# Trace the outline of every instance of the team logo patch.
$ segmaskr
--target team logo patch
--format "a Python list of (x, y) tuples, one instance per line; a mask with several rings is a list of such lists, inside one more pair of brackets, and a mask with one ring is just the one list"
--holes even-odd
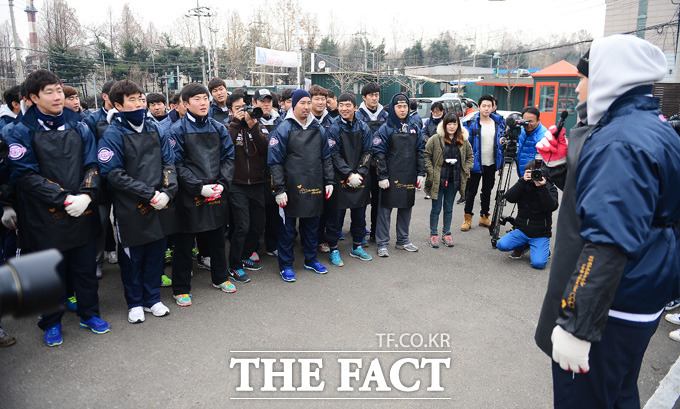
[(416, 130), (412, 129), (411, 128), (410, 133), (416, 133)]
[(659, 117), (662, 121), (663, 122), (667, 122), (667, 121), (663, 114), (660, 114)]
[(336, 145), (336, 141), (334, 139), (330, 138), (328, 138), (328, 143), (330, 148), (332, 148)]
[(271, 139), (270, 137), (269, 145), (270, 147), (274, 147), (274, 146), (278, 145), (279, 142), (277, 138), (276, 137), (272, 137)]
[(378, 146), (381, 142), (382, 141), (380, 137), (376, 136), (373, 140), (373, 144), (374, 146)]
[(113, 157), (114, 156), (114, 152), (108, 148), (104, 147), (105, 148), (101, 148), (98, 152), (98, 158), (99, 162), (104, 163), (106, 163), (110, 161)]
[(172, 137), (168, 137), (168, 140), (172, 148), (174, 148), (176, 146), (176, 142), (174, 138)]
[(269, 132), (267, 128), (265, 127), (262, 128), (262, 133), (265, 135), (269, 134)]
[(23, 157), (27, 150), (25, 147), (20, 144), (12, 144), (9, 146), (9, 150), (8, 157), (13, 160), (17, 160)]

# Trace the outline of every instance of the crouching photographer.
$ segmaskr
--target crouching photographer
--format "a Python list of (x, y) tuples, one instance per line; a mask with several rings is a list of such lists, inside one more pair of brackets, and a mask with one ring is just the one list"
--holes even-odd
[(558, 195), (556, 187), (546, 180), (540, 173), (540, 167), (535, 159), (526, 164), (523, 177), (505, 193), (504, 197), (508, 202), (517, 204), (518, 212), (513, 224), (515, 228), (497, 241), (497, 248), (502, 251), (512, 251), (511, 258), (520, 259), (526, 250), (530, 249), (531, 264), (533, 268), (542, 269), (546, 266), (549, 257), (549, 253), (552, 222), (552, 214), (558, 207)]

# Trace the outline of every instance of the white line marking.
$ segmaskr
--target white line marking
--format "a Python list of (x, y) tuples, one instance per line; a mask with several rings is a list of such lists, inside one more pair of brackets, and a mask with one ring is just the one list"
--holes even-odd
[(655, 392), (645, 405), (643, 409), (659, 409), (672, 408), (680, 395), (680, 356), (670, 369), (667, 375), (663, 379)]

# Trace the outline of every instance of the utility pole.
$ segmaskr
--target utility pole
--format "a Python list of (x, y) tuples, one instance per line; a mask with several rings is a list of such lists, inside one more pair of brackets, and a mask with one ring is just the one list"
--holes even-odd
[[(199, 6), (199, 0), (197, 0), (197, 7), (189, 10), (188, 9), (189, 13), (184, 15), (187, 17), (197, 17), (198, 21), (200, 46), (203, 46), (202, 30), (201, 23), (201, 17), (211, 17), (212, 15), (209, 8), (204, 6), (203, 7)], [(203, 83), (205, 86), (207, 83), (206, 79), (205, 64), (205, 57), (203, 53), (201, 53), (201, 67)]]
[(106, 66), (105, 64), (104, 51), (105, 50), (101, 49), (102, 55), (102, 59), (104, 74), (104, 82), (106, 83), (107, 81)]
[(297, 32), (297, 45), (296, 50), (298, 54), (297, 75), (297, 89), (301, 88), (301, 73), (300, 68), (302, 61), (302, 54), (300, 36), (300, 32), (299, 13), (300, 15), (299, 1), (297, 4), (296, 20)]
[(14, 13), (13, 8), (13, 0), (9, 0), (9, 7), (11, 23), (12, 28), (14, 45), (15, 53), (17, 81), (20, 83), (24, 81), (24, 75), (23, 68), (21, 60), (21, 56), (18, 36), (16, 28)]
[(98, 95), (97, 88), (96, 79), (96, 75), (93, 71), (93, 78), (94, 94), (95, 110), (98, 110), (98, 104), (97, 93)]
[(208, 28), (210, 31), (210, 40), (211, 46), (213, 50), (213, 77), (218, 77), (218, 72), (217, 51), (216, 42), (212, 34), (216, 34), (219, 30), (215, 28), (209, 27)]

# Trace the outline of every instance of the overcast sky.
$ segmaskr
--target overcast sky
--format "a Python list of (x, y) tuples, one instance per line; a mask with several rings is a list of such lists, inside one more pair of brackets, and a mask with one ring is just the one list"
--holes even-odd
[[(404, 1), (400, 0), (377, 1), (357, 0), (328, 1), (324, 0), (299, 0), (301, 9), (317, 13), (321, 35), (326, 34), (325, 26), (333, 19), (341, 29), (341, 38), (346, 38), (362, 28), (378, 43), (384, 38), (389, 51), (395, 47), (395, 33), (397, 33), (396, 46), (400, 49), (410, 46), (416, 39), (422, 38), (426, 44), (440, 32), (448, 30), (459, 33), (458, 38), (465, 38), (465, 42), (471, 45), (476, 41), (479, 51), (493, 47), (506, 29), (533, 43), (541, 39), (549, 40), (552, 36), (567, 35), (585, 29), (595, 37), (603, 36), (605, 8), (605, 0), (507, 0), (503, 1), (477, 0)], [(144, 23), (144, 28), (151, 21), (160, 32), (168, 30), (173, 22), (191, 8), (196, 7), (196, 1), (186, 0), (146, 0), (130, 2), (131, 8)], [(76, 10), (82, 25), (99, 24), (105, 21), (106, 10), (111, 6), (115, 17), (119, 15), (125, 1), (101, 0), (67, 0), (68, 4)], [(254, 4), (264, 4), (268, 7), (279, 7), (281, 3), (273, 1), (227, 1), (201, 0), (199, 5), (210, 7), (213, 12), (222, 13), (228, 10), (238, 10), (242, 18), (247, 21)], [(25, 10), (28, 0), (14, 0), (18, 33), (25, 45), (28, 41), (28, 28)], [(2, 0), (0, 21), (9, 19), (9, 8), (6, 0)], [(35, 5), (39, 11), (43, 0), (34, 0)]]

